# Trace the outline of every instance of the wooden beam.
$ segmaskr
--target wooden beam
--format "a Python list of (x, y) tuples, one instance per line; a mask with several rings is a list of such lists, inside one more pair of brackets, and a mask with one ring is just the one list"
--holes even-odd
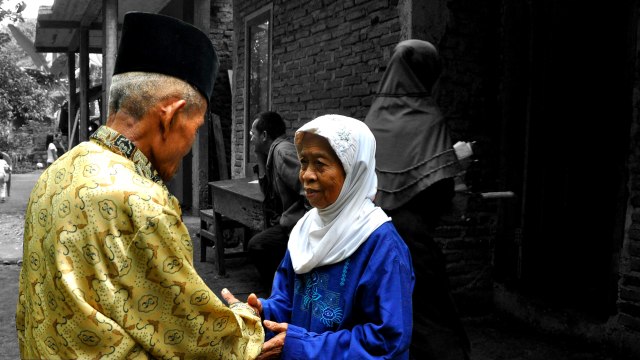
[[(208, 126), (202, 126), (197, 133), (192, 149), (193, 158), (192, 165), (192, 189), (193, 207), (194, 215), (197, 214), (199, 209), (206, 205), (209, 192), (208, 183), (210, 179), (209, 169), (208, 165), (210, 152), (209, 147), (211, 137)], [(183, 3), (183, 14), (184, 20), (191, 23), (208, 35), (210, 27), (210, 18), (211, 0), (185, 0)]]
[(103, 36), (103, 48), (102, 53), (103, 57), (102, 72), (102, 81), (103, 97), (101, 113), (102, 124), (105, 124), (108, 114), (109, 94), (111, 82), (111, 78), (114, 69), (118, 42), (118, 0), (103, 0), (103, 22), (104, 26), (102, 30)]
[(69, 43), (67, 51), (70, 52), (79, 52), (80, 44), (80, 28), (76, 29), (75, 28), (72, 38)]
[(76, 89), (75, 66), (75, 53), (71, 52), (67, 54), (68, 76), (69, 91), (68, 102), (68, 112), (69, 116), (68, 123), (68, 145), (67, 149), (69, 150), (72, 148), (75, 141), (75, 110), (77, 106), (75, 98)]
[(204, 32), (208, 37), (210, 29), (210, 21), (211, 1), (203, 0), (195, 0), (194, 5), (193, 24)]
[[(43, 29), (77, 29), (81, 27), (81, 21), (51, 20), (44, 20), (38, 22), (38, 28)], [(90, 23), (87, 27), (91, 30), (102, 30), (104, 21), (103, 19), (101, 22), (94, 22)], [(118, 25), (118, 29), (121, 30), (121, 25)]]
[[(81, 46), (81, 33), (86, 31), (87, 35), (87, 54), (90, 52), (97, 53), (101, 53), (102, 50), (100, 48), (96, 49), (95, 48), (91, 49), (88, 48), (88, 31), (90, 30), (90, 26), (94, 23), (99, 14), (101, 10), (102, 2), (100, 1), (89, 1), (81, 20), (79, 26), (75, 28), (74, 33), (72, 39), (69, 43), (68, 48), (65, 52), (78, 52), (78, 50)], [(51, 51), (50, 49), (46, 49), (46, 51)], [(81, 61), (80, 61), (82, 66), (82, 59)]]
[(213, 143), (215, 147), (215, 152), (218, 166), (219, 180), (225, 180), (230, 179), (227, 165), (225, 145), (224, 144), (224, 139), (221, 124), (220, 118), (217, 114), (212, 114), (211, 118), (213, 135)]
[(81, 28), (77, 31), (80, 33), (80, 110), (79, 142), (88, 141), (89, 106), (88, 101), (89, 73), (89, 54), (88, 50), (89, 34), (89, 30), (86, 28)]
[(75, 29), (80, 27), (80, 21), (53, 20), (39, 20), (37, 24), (39, 29)]
[[(75, 46), (71, 47), (57, 46), (37, 46), (36, 49), (37, 52), (52, 53), (65, 53), (70, 52), (75, 53), (79, 52), (79, 42), (77, 42)], [(89, 47), (88, 50), (89, 53), (102, 53), (102, 48), (94, 47)]]
[(102, 1), (89, 1), (80, 22), (80, 26), (88, 28), (96, 19), (100, 13), (102, 9)]

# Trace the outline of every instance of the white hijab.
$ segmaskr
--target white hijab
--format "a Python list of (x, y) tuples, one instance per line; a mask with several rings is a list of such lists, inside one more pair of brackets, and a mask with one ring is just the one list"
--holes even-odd
[(345, 181), (338, 197), (334, 203), (323, 209), (314, 208), (306, 213), (297, 223), (292, 230), (288, 244), (294, 270), (298, 274), (304, 274), (317, 267), (337, 263), (347, 258), (356, 251), (363, 242), (367, 240), (371, 233), (390, 219), (381, 208), (374, 206), (373, 200), (377, 190), (377, 179), (375, 171), (375, 153), (376, 147), (374, 135), (363, 122), (349, 117), (338, 115), (323, 115), (302, 126), (296, 133), (303, 132), (313, 133), (326, 138), (340, 160), (345, 171)]

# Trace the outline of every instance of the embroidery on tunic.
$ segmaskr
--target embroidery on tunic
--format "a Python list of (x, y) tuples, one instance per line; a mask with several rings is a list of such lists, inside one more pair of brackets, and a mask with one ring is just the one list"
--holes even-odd
[(329, 277), (325, 274), (320, 275), (315, 271), (302, 275), (302, 279), (296, 278), (294, 293), (302, 297), (301, 310), (307, 312), (310, 310), (313, 317), (318, 318), (321, 322), (327, 326), (338, 325), (343, 320), (343, 310), (340, 306), (340, 293), (328, 290)]

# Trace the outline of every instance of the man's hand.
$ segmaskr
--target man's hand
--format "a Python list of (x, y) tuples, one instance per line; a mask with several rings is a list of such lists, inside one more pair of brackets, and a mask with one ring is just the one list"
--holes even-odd
[(287, 331), (288, 327), (288, 323), (277, 323), (266, 319), (263, 323), (266, 328), (278, 334), (263, 344), (261, 354), (255, 359), (260, 360), (275, 359), (279, 359), (283, 349)]
[(221, 292), (223, 299), (227, 302), (228, 306), (232, 309), (237, 306), (245, 307), (253, 311), (253, 315), (262, 317), (262, 306), (256, 295), (253, 292), (249, 295), (247, 303), (243, 303), (234, 296), (227, 288), (223, 288)]
[(240, 302), (227, 288), (223, 288), (221, 292), (221, 294), (223, 298), (227, 303), (229, 305), (231, 305), (235, 303)]

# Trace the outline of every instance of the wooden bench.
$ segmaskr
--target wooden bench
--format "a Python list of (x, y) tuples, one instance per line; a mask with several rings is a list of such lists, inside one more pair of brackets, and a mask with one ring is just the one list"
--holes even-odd
[[(247, 255), (247, 247), (249, 239), (254, 233), (265, 229), (265, 219), (263, 202), (264, 198), (257, 183), (245, 178), (245, 179), (222, 180), (209, 183), (211, 192), (213, 208), (200, 211), (201, 227), (201, 261), (206, 261), (206, 246), (213, 246), (216, 256), (216, 265), (219, 275), (226, 275), (225, 259), (234, 258)], [(224, 231), (230, 228), (242, 229), (243, 233), (242, 244), (242, 250), (225, 252), (225, 248), (236, 247), (239, 243), (225, 244), (225, 240), (217, 241), (226, 237)], [(219, 247), (218, 242), (224, 244)]]
[[(216, 218), (212, 209), (200, 210), (200, 230), (199, 234), (200, 240), (200, 251), (201, 249), (200, 262), (206, 261), (206, 255), (207, 247), (213, 247), (215, 254), (218, 271), (220, 275), (225, 275), (225, 269), (224, 260), (227, 259), (247, 256), (247, 249), (249, 234), (243, 225), (235, 221), (222, 216), (220, 223), (221, 242), (221, 246), (218, 246), (215, 225)], [(224, 235), (226, 230), (243, 229), (242, 250), (228, 252), (224, 249), (239, 247), (239, 241), (230, 241)]]
[(204, 209), (200, 211), (200, 229), (199, 233), (200, 241), (200, 247), (201, 251), (200, 256), (200, 261), (205, 263), (206, 259), (206, 249), (209, 245), (211, 247), (215, 245), (215, 234), (210, 231), (210, 226), (213, 226), (214, 217), (213, 214), (213, 209)]

